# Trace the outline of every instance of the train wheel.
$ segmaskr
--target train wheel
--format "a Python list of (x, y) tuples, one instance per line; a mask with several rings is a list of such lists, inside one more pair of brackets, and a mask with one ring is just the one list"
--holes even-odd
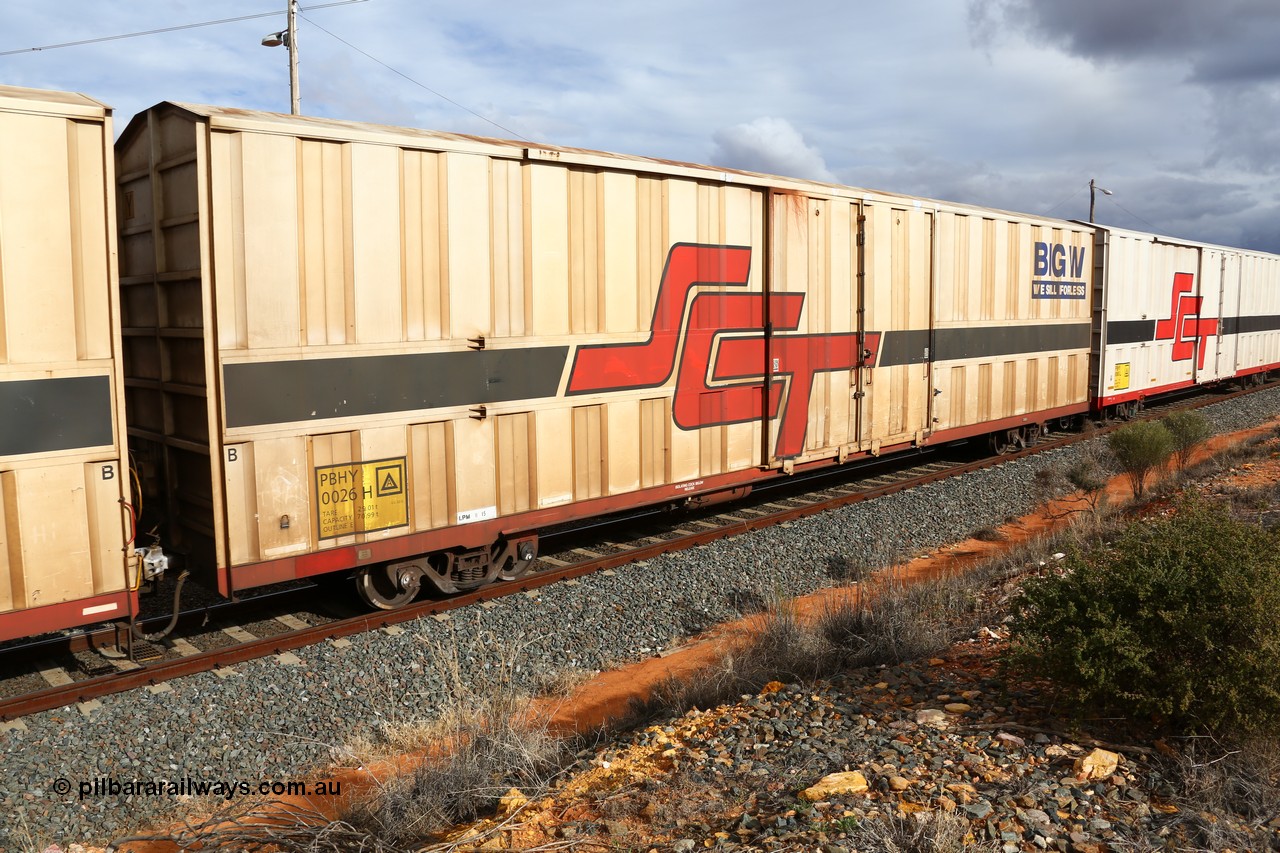
[(1006, 455), (1018, 448), (1019, 440), (1018, 430), (1013, 430), (1001, 431), (990, 434), (990, 441), (992, 452), (1001, 456)]
[(537, 538), (533, 538), (520, 542), (510, 549), (511, 553), (498, 556), (502, 563), (497, 576), (500, 581), (510, 581), (518, 579), (529, 571), (537, 557)]
[(421, 587), (421, 573), (410, 564), (400, 564), (395, 566), (389, 565), (370, 566), (359, 570), (355, 578), (357, 591), (361, 599), (372, 608), (384, 610), (393, 610), (406, 605), (415, 599)]

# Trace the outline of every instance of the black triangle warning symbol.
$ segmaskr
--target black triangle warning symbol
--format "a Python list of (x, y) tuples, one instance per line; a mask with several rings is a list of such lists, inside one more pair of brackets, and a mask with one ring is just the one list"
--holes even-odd
[(404, 488), (405, 468), (403, 463), (390, 464), (377, 466), (374, 471), (376, 487), (376, 496), (380, 498), (404, 494)]

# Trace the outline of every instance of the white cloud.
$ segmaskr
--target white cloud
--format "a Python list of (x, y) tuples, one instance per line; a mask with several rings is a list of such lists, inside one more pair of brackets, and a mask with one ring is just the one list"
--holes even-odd
[(721, 129), (713, 135), (714, 144), (713, 164), (751, 171), (836, 183), (836, 178), (828, 168), (821, 153), (806, 142), (802, 135), (785, 119), (773, 117), (761, 117), (749, 122)]

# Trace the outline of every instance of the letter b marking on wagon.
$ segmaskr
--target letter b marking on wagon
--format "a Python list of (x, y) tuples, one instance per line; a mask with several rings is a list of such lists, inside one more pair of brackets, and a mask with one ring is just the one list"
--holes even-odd
[[(865, 333), (860, 350), (858, 332), (778, 335), (799, 329), (805, 293), (693, 293), (698, 287), (746, 287), (750, 268), (750, 247), (676, 244), (670, 249), (657, 296), (648, 340), (638, 343), (579, 346), (567, 385), (567, 395), (663, 387), (678, 368), (672, 404), (672, 419), (679, 428), (689, 430), (778, 417), (775, 454), (782, 459), (803, 453), (810, 394), (817, 373), (874, 365), (880, 335)], [(772, 330), (766, 345), (765, 327), (766, 307)]]

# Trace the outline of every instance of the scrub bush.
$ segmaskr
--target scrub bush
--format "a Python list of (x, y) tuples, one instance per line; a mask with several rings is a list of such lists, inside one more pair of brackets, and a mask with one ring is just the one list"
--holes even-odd
[(1135, 499), (1142, 497), (1147, 477), (1154, 470), (1164, 465), (1174, 449), (1173, 438), (1164, 426), (1154, 421), (1140, 421), (1123, 427), (1108, 435), (1108, 446), (1121, 469), (1130, 481)]
[(1208, 438), (1212, 433), (1212, 428), (1207, 418), (1199, 412), (1187, 410), (1170, 414), (1163, 418), (1161, 422), (1169, 432), (1173, 442), (1173, 451), (1180, 468), (1186, 468), (1194, 449)]
[(1154, 720), (1182, 730), (1276, 731), (1280, 724), (1280, 568), (1280, 535), (1231, 517), (1225, 509), (1185, 498), (1169, 517), (1133, 524), (1110, 545), (1068, 555), (1063, 572), (1027, 580), (1016, 603), (1007, 662), (1017, 671), (1049, 677), (1077, 702)]

